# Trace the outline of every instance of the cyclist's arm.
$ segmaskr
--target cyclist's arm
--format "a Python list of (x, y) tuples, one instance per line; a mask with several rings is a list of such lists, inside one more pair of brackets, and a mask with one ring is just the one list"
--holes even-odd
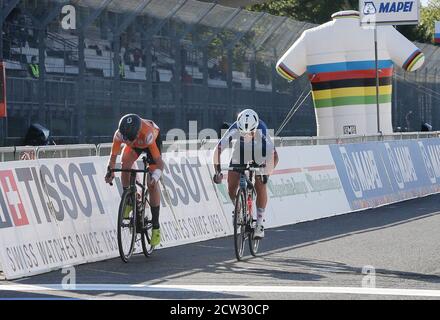
[(217, 174), (218, 173), (221, 171), (220, 159), (221, 153), (221, 148), (220, 144), (218, 144), (215, 149), (213, 157), (214, 170)]
[(273, 151), (272, 157), (270, 157), (268, 162), (266, 164), (266, 171), (267, 175), (271, 175), (278, 164), (279, 160), (278, 154), (275, 148)]
[(214, 151), (213, 160), (214, 168), (215, 172), (219, 173), (221, 170), (221, 154), (235, 134), (235, 129), (234, 125), (232, 126), (231, 126), (220, 140), (217, 145)]
[(275, 147), (275, 145), (271, 138), (267, 133), (267, 130), (263, 130), (263, 137), (262, 137), (266, 146), (266, 151), (268, 155), (266, 163), (266, 171), (267, 175), (271, 175), (273, 171), (277, 165), (279, 161), (279, 159), (277, 151)]
[(122, 144), (122, 138), (118, 130), (114, 134), (112, 147), (111, 149), (111, 153), (108, 165), (110, 168), (114, 168), (115, 167), (116, 159), (121, 150)]

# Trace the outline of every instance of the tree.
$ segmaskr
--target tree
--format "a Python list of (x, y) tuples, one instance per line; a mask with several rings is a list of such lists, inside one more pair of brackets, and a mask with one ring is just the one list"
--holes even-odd
[[(248, 10), (267, 12), (274, 15), (291, 17), (296, 20), (320, 24), (330, 21), (330, 17), (332, 13), (343, 10), (359, 10), (359, 0), (278, 0), (261, 4), (257, 4), (249, 7)], [(431, 43), (434, 35), (434, 21), (440, 21), (440, 0), (430, 0), (428, 6), (421, 9), (421, 21), (419, 25), (399, 26), (398, 30), (408, 38), (413, 41), (426, 42)]]
[(338, 11), (345, 10), (358, 10), (359, 0), (297, 0), (278, 0), (260, 4), (253, 5), (248, 9), (255, 11), (263, 11), (274, 15), (283, 16), (287, 16), (300, 21), (305, 21), (318, 24), (321, 24), (331, 20), (331, 14)]
[(427, 42), (432, 42), (434, 37), (435, 30), (434, 29), (434, 25), (435, 21), (440, 21), (440, 0), (431, 0), (427, 7), (423, 8), (421, 12), (421, 22), (417, 28), (419, 37)]

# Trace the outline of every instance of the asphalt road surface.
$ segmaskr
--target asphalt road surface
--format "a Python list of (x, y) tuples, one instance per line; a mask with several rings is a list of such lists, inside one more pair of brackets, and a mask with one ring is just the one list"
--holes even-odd
[(15, 281), (0, 281), (0, 298), (143, 299), (439, 299), (440, 292), (440, 194), (375, 209), (267, 230), (266, 237), (261, 245), (259, 257), (254, 258), (250, 256), (240, 263), (235, 260), (232, 237), (217, 239), (194, 244), (158, 250), (148, 260), (142, 255), (134, 256), (127, 265), (118, 258), (76, 267), (76, 290), (59, 290), (64, 274), (58, 271)]

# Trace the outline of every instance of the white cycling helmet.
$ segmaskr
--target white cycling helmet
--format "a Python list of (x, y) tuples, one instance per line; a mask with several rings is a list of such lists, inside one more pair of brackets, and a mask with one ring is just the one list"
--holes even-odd
[(250, 109), (245, 109), (247, 110), (244, 110), (238, 115), (237, 120), (237, 125), (240, 132), (240, 133), (244, 134), (248, 134), (254, 132), (255, 132), (258, 127), (259, 123), (259, 119), (258, 115), (254, 110)]

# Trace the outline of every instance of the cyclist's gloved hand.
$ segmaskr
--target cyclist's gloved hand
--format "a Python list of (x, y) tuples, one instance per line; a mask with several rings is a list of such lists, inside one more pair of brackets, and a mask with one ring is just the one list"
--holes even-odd
[(267, 175), (262, 175), (261, 178), (261, 180), (263, 184), (267, 184), (269, 179), (269, 176)]
[(109, 166), (108, 165), (107, 172), (107, 173), (105, 177), (105, 182), (112, 185), (112, 181), (114, 180), (115, 176), (114, 172), (111, 171), (112, 168)]
[(214, 174), (213, 179), (214, 183), (217, 184), (221, 184), (223, 179), (223, 174), (220, 172), (218, 172)]
[(156, 185), (159, 181), (162, 175), (162, 170), (158, 169), (157, 169), (153, 171), (151, 175), (151, 179), (149, 179), (148, 186), (151, 187), (155, 187)]
[(257, 167), (260, 168), (265, 168), (266, 166), (266, 162), (260, 164), (256, 164)]

